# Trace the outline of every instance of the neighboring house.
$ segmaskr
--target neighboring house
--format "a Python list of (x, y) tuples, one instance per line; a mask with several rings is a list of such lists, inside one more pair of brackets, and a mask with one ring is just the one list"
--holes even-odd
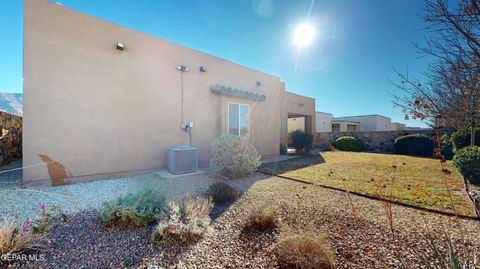
[[(334, 117), (332, 121), (332, 125), (337, 123), (340, 124), (340, 130), (343, 131), (389, 131), (390, 129), (391, 119), (381, 115), (376, 114), (372, 115), (365, 115), (342, 117)], [(342, 123), (345, 123), (346, 129), (342, 128)], [(350, 130), (348, 128), (349, 125), (352, 126)]]
[(387, 117), (375, 114), (376, 115), (365, 115), (342, 117), (333, 117), (332, 114), (323, 112), (316, 112), (316, 132), (346, 132), (369, 131), (389, 131), (391, 128), (391, 119)]
[(360, 131), (360, 122), (346, 119), (339, 119), (333, 118), (331, 124), (332, 128), (332, 132), (353, 132)]
[(408, 129), (406, 125), (406, 124), (394, 122), (390, 124), (392, 125), (391, 126), (390, 130), (395, 131), (407, 130)]
[(332, 123), (333, 115), (330, 113), (320, 112), (316, 112), (316, 131), (319, 132), (332, 132)]
[[(194, 147), (198, 147), (200, 165), (208, 165), (210, 144), (218, 136), (229, 133), (248, 138), (263, 158), (279, 154), (279, 143), (287, 143), (288, 118), (304, 118), (304, 131), (311, 133), (315, 131), (315, 99), (287, 92), (284, 83), (278, 77), (242, 66), (217, 57), (117, 25), (64, 7), (45, 0), (26, 0), (24, 7), (24, 98), (23, 165), (30, 168), (23, 170), (25, 182), (36, 183), (47, 182), (51, 179), (65, 175), (89, 179), (111, 175), (165, 168), (167, 147), (189, 144), (189, 133)], [(185, 124), (194, 126), (189, 132), (184, 131)], [(53, 168), (61, 168), (58, 174)]]

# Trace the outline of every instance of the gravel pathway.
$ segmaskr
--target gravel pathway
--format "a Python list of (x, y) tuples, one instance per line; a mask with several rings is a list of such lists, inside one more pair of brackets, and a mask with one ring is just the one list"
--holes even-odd
[[(420, 266), (420, 260), (417, 253), (428, 249), (422, 238), (421, 222), (425, 222), (434, 236), (434, 240), (440, 243), (442, 251), (447, 252), (444, 242), (444, 230), (448, 233), (456, 245), (460, 244), (460, 226), (467, 241), (466, 246), (471, 250), (480, 254), (480, 222), (473, 220), (461, 220), (457, 221), (452, 218), (392, 204), (392, 209), (395, 237), (391, 236), (390, 228), (384, 204), (378, 201), (352, 195), (353, 209), (346, 193), (322, 188), (276, 177), (271, 177), (257, 174), (249, 178), (237, 181), (229, 181), (233, 186), (246, 191), (236, 202), (219, 214), (212, 224), (204, 239), (194, 244), (186, 246), (153, 244), (148, 240), (152, 227), (132, 229), (123, 229), (108, 227), (99, 221), (97, 212), (84, 212), (71, 217), (69, 223), (55, 229), (48, 236), (53, 242), (48, 248), (47, 259), (42, 262), (14, 264), (13, 268), (83, 268), (121, 268), (125, 268), (125, 258), (132, 256), (133, 268), (145, 268), (153, 263), (160, 268), (277, 268), (275, 249), (278, 237), (294, 233), (311, 233), (324, 235), (334, 254), (338, 268), (397, 268), (399, 263), (398, 255), (402, 256), (416, 268), (429, 268)], [(252, 207), (260, 205), (276, 208), (281, 220), (281, 226), (277, 232), (250, 236), (245, 235), (241, 232), (243, 223)], [(200, 183), (218, 180), (205, 176), (177, 179), (164, 184), (180, 192), (180, 187), (171, 187), (178, 183), (184, 190), (200, 191), (209, 184)]]

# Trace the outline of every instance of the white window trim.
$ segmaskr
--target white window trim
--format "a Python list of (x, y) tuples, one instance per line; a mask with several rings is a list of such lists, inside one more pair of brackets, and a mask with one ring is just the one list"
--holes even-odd
[(245, 136), (249, 138), (251, 133), (251, 108), (250, 104), (242, 103), (231, 102), (227, 102), (227, 128), (226, 133), (229, 134), (230, 134), (230, 104), (238, 105), (238, 134), (236, 135), (240, 136), (241, 132), (240, 123), (240, 106), (243, 105), (248, 106), (248, 131), (249, 129), (248, 136)]

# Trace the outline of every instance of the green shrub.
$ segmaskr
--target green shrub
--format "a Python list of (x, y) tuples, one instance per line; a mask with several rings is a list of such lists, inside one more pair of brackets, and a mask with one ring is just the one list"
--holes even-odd
[(210, 218), (209, 216), (210, 210), (213, 206), (212, 200), (201, 197), (195, 198), (188, 196), (179, 201), (174, 200), (168, 201), (168, 220), (159, 222), (151, 236), (151, 240), (174, 241), (179, 241), (183, 242), (192, 241), (201, 238), (206, 230), (210, 222)]
[(337, 138), (333, 144), (334, 148), (338, 150), (345, 151), (350, 151), (359, 152), (364, 150), (364, 145), (363, 141), (351, 136), (342, 136)]
[(137, 191), (118, 198), (111, 202), (106, 204), (105, 205), (101, 213), (101, 217), (104, 222), (130, 224), (128, 225), (138, 226), (147, 225), (156, 220), (163, 211), (165, 204), (165, 196), (156, 188), (150, 185), (144, 187)]
[(284, 144), (280, 144), (280, 155), (286, 155), (287, 153), (287, 149)]
[(441, 136), (441, 139), (443, 143), (442, 155), (443, 155), (445, 159), (449, 160), (453, 160), (452, 159), (454, 155), (453, 150), (453, 144), (451, 140), (451, 136), (447, 135), (449, 134), (445, 134)]
[(56, 205), (52, 206), (47, 209), (45, 204), (41, 203), (39, 206), (40, 211), (37, 217), (33, 222), (32, 229), (32, 234), (41, 234), (45, 233), (57, 225), (66, 221), (66, 217), (65, 213), (59, 211)]
[[(464, 128), (458, 130), (451, 135), (451, 140), (453, 144), (453, 150), (454, 152), (468, 146), (470, 146), (471, 129), (469, 128)], [(476, 127), (478, 128), (475, 128), (475, 145), (480, 146), (480, 128)]]
[(213, 199), (211, 200), (215, 203), (223, 203), (231, 201), (235, 199), (239, 194), (239, 192), (234, 188), (228, 184), (222, 182), (218, 182), (210, 185), (207, 191), (207, 195)]
[(453, 162), (455, 166), (463, 176), (467, 180), (473, 184), (480, 184), (480, 147), (476, 146), (468, 146), (470, 147), (465, 147), (457, 151), (453, 159)]
[(259, 207), (254, 207), (251, 211), (243, 225), (243, 231), (248, 232), (258, 231), (261, 232), (265, 231), (272, 230), (278, 227), (279, 222), (278, 217), (275, 210), (269, 208)]
[(210, 164), (213, 169), (219, 174), (229, 178), (240, 178), (252, 174), (256, 168), (260, 165), (260, 156), (252, 144), (251, 145), (248, 139), (240, 137), (236, 135), (227, 134), (215, 139), (211, 146), (211, 153)]
[(124, 265), (128, 268), (133, 266), (134, 264), (134, 260), (133, 256), (127, 255), (129, 256), (125, 256), (124, 259)]
[(292, 141), (293, 146), (297, 152), (309, 152), (312, 147), (313, 139), (313, 135), (304, 132), (299, 130), (297, 130), (291, 133)]
[(412, 134), (399, 137), (394, 141), (395, 152), (398, 154), (417, 156), (432, 157), (433, 155), (434, 143), (432, 139), (422, 134)]

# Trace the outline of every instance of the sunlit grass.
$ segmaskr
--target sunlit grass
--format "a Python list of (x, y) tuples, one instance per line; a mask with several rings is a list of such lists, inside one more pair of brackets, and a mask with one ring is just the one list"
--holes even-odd
[[(372, 196), (380, 196), (407, 204), (449, 212), (454, 212), (450, 200), (450, 194), (458, 214), (474, 216), (474, 212), (468, 200), (462, 177), (454, 168), (451, 162), (446, 162), (446, 167), (452, 171), (451, 175), (444, 174), (441, 170), (439, 161), (434, 159), (388, 154), (341, 152), (324, 152), (319, 156), (312, 156), (305, 158), (298, 158), (274, 164), (263, 165), (261, 169), (265, 171), (316, 184), (333, 187)], [(446, 183), (451, 194), (447, 191)], [(394, 179), (392, 188), (392, 179), (394, 175)]]

